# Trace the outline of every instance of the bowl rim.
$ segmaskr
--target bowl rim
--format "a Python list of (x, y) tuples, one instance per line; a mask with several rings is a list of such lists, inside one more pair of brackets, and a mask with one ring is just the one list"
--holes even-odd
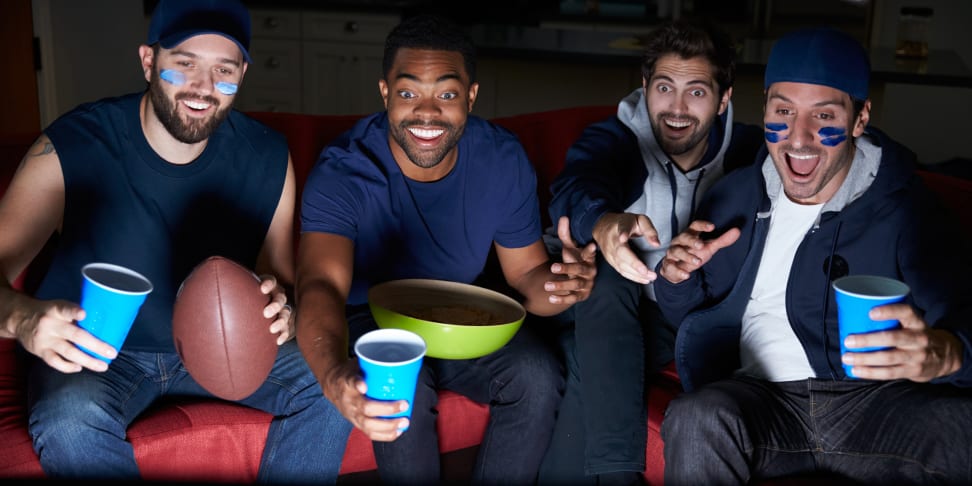
[[(509, 296), (495, 290), (477, 285), (441, 279), (415, 278), (406, 278), (387, 281), (371, 286), (368, 291), (368, 306), (378, 306), (384, 309), (424, 323), (452, 327), (468, 327), (491, 328), (521, 324), (526, 317), (526, 309), (521, 303)], [(381, 290), (400, 286), (414, 286), (425, 289), (455, 289), (474, 292), (515, 308), (518, 314), (516, 319), (498, 324), (476, 325), (476, 326), (461, 324), (449, 323), (417, 318), (403, 314), (376, 301), (374, 295)]]

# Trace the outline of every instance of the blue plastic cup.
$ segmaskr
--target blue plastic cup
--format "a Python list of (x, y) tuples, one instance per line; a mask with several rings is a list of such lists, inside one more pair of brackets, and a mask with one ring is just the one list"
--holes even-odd
[[(153, 289), (152, 283), (142, 275), (130, 269), (121, 266), (105, 263), (91, 263), (82, 268), (82, 276), (81, 307), (85, 310), (86, 316), (83, 320), (78, 321), (78, 325), (99, 339), (120, 350), (128, 334), (140, 308), (148, 295)], [(108, 363), (112, 361), (80, 345), (78, 347), (87, 353)]]
[[(844, 343), (845, 338), (853, 334), (861, 334), (898, 328), (900, 322), (894, 319), (875, 321), (868, 316), (870, 310), (874, 307), (903, 301), (910, 291), (909, 287), (903, 282), (885, 277), (869, 275), (855, 275), (840, 278), (834, 281), (832, 285), (835, 291), (835, 297), (838, 309), (838, 317), (841, 355), (848, 351)], [(849, 349), (854, 352), (867, 352), (888, 349), (884, 347), (863, 347)], [(843, 365), (847, 377), (855, 378), (849, 365)]]
[(416, 384), (426, 350), (426, 344), (418, 334), (400, 329), (379, 329), (371, 331), (360, 337), (355, 344), (354, 349), (367, 386), (366, 396), (374, 400), (387, 401), (407, 400), (409, 404), (408, 410), (381, 418), (410, 417), (416, 388)]

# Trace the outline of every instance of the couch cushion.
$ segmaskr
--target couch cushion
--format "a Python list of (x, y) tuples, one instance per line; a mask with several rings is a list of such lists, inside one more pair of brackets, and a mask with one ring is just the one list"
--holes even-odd
[(0, 438), (0, 477), (40, 478), (44, 476), (36, 455), (33, 450), (27, 430), (24, 364), (16, 350), (18, 345), (14, 339), (0, 339)]
[(179, 399), (160, 402), (140, 416), (129, 428), (128, 437), (134, 448), (137, 462), (144, 479), (158, 481), (254, 482), (256, 478), (267, 432), (272, 416), (260, 411), (226, 402), (197, 399)]
[(519, 139), (536, 171), (538, 180), (537, 186), (542, 216), (545, 227), (550, 224), (547, 208), (551, 197), (550, 184), (564, 166), (567, 151), (587, 126), (616, 114), (617, 105), (597, 106), (577, 107), (496, 118), (491, 121), (512, 131)]

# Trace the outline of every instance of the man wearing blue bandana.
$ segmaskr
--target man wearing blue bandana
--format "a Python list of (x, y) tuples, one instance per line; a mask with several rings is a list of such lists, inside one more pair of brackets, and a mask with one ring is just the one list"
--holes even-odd
[[(196, 265), (213, 255), (225, 256), (261, 274), (261, 290), (270, 296), (262, 317), (273, 319), (265, 332), (275, 335), (279, 353), (266, 382), (238, 403), (273, 414), (257, 479), (262, 483), (335, 483), (351, 426), (324, 396), (296, 345), (294, 324), (285, 290), (294, 282), (293, 230), (296, 179), (284, 137), (231, 108), (249, 61), (250, 15), (237, 0), (162, 0), (154, 11), (147, 41), (138, 51), (148, 90), (82, 105), (53, 122), (29, 150), (0, 203), (0, 268), (5, 278), (0, 287), (0, 338), (16, 338), (30, 355), (29, 430), (44, 473), (52, 479), (135, 480), (141, 475), (126, 433), (129, 424), (164, 395), (212, 397), (187, 373), (175, 349), (172, 333), (173, 306), (180, 284)], [(79, 306), (82, 265), (92, 262), (106, 262), (128, 267), (146, 276), (155, 287), (141, 308), (122, 349), (115, 349), (75, 324), (86, 312)], [(52, 239), (52, 260), (33, 296), (15, 291), (9, 284)], [(112, 359), (111, 364), (84, 353), (78, 345)]]
[[(737, 484), (796, 475), (817, 474), (877, 484), (972, 482), (969, 453), (972, 448), (972, 318), (968, 304), (970, 267), (961, 233), (914, 172), (917, 157), (868, 123), (872, 104), (868, 98), (869, 62), (865, 50), (851, 37), (832, 29), (808, 29), (788, 34), (775, 42), (766, 67), (764, 121), (766, 147), (753, 167), (741, 169), (720, 180), (706, 195), (690, 228), (677, 236), (659, 266), (655, 287), (661, 309), (671, 322), (679, 322), (675, 360), (686, 393), (672, 401), (662, 424), (666, 484)], [(912, 289), (905, 302), (874, 308), (871, 319), (900, 321), (899, 329), (847, 337), (844, 343), (850, 351), (841, 356), (833, 281), (844, 275), (872, 274), (902, 280)], [(887, 347), (879, 352), (852, 352), (870, 346)]]

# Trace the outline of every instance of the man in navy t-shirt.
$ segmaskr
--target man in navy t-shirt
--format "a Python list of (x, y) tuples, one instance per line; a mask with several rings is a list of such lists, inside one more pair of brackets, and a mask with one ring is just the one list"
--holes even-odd
[[(268, 380), (239, 403), (273, 414), (257, 480), (285, 484), (335, 482), (351, 426), (322, 394), (293, 337), (294, 325), (284, 288), (294, 283), (293, 226), (295, 178), (284, 137), (231, 108), (249, 62), (250, 14), (237, 0), (162, 0), (155, 9), (146, 43), (137, 49), (148, 90), (82, 105), (50, 124), (25, 156), (0, 205), (0, 270), (7, 279), (0, 286), (0, 338), (15, 337), (30, 355), (30, 435), (46, 476), (58, 479), (133, 480), (141, 477), (126, 431), (131, 422), (163, 395), (212, 396), (187, 373), (172, 342), (172, 310), (180, 284), (198, 263), (215, 254), (230, 258), (262, 275), (261, 291), (271, 296), (262, 314), (273, 321), (264, 332), (277, 336), (278, 353)], [(121, 349), (114, 349), (74, 323), (86, 317), (79, 304), (82, 266), (95, 261), (125, 266), (147, 277), (154, 284)], [(50, 265), (33, 297), (13, 290), (8, 282), (24, 269), (53, 235), (56, 240)], [(112, 360), (109, 364), (82, 351), (77, 345)]]
[(436, 484), (439, 480), (439, 453), (435, 425), (436, 389), (448, 388), (490, 406), (490, 421), (474, 472), (473, 482), (526, 484), (533, 482), (551, 434), (563, 381), (556, 355), (525, 326), (506, 346), (487, 356), (470, 360), (426, 359), (410, 418), (381, 419), (407, 408), (407, 401), (388, 403), (366, 399), (356, 361), (348, 359), (347, 347), (360, 335), (376, 327), (367, 307), (367, 291), (372, 285), (400, 278), (428, 278), (473, 283), (483, 272), (490, 250), (494, 248), (507, 283), (522, 295), (525, 308), (536, 315), (555, 315), (588, 296), (595, 271), (593, 264), (594, 245), (579, 250), (567, 236), (567, 219), (560, 221), (560, 234), (565, 246), (564, 262), (551, 264), (543, 244), (535, 175), (522, 147), (510, 132), (470, 115), (478, 90), (472, 44), (458, 26), (436, 17), (418, 16), (407, 19), (390, 33), (386, 43), (380, 91), (387, 110), (367, 117), (324, 150), (304, 189), (300, 251), (298, 261), (299, 345), (328, 397), (354, 425), (375, 441), (375, 452), (381, 479), (394, 484)]

